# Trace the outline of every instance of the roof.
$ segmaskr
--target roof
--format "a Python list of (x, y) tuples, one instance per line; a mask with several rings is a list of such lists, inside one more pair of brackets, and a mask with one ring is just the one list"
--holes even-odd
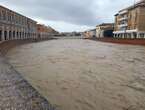
[(89, 31), (96, 31), (96, 29), (92, 29)]
[(0, 7), (13, 13), (15, 13), (20, 16), (27, 18), (27, 19), (32, 21), (36, 23), (38, 22), (30, 18), (19, 13), (12, 10), (1, 5), (0, 6)]
[(145, 6), (145, 0), (141, 0), (143, 1), (137, 2), (137, 3), (126, 8), (119, 11), (129, 10), (140, 6)]
[(99, 26), (103, 26), (110, 25), (114, 25), (114, 23), (103, 23), (101, 24), (96, 26), (96, 27)]
[[(140, 2), (135, 3), (135, 4), (123, 9), (118, 12), (121, 12), (126, 10), (130, 10), (138, 7), (143, 6), (145, 7), (145, 0), (141, 0)], [(115, 14), (115, 16), (119, 15), (117, 14), (119, 13)]]

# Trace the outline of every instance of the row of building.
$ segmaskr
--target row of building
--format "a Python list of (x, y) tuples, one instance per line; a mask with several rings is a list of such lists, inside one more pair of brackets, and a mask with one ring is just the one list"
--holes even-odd
[(133, 5), (121, 10), (116, 14), (115, 15), (115, 23), (104, 23), (96, 26), (96, 28), (92, 30), (85, 31), (84, 34), (86, 38), (95, 37), (99, 38), (102, 37), (106, 37), (123, 38), (145, 38), (145, 0), (141, 0), (141, 1), (136, 3)]
[(48, 38), (51, 34), (55, 34), (59, 32), (56, 31), (50, 27), (39, 24), (37, 24), (37, 22), (27, 17), (13, 11), (7, 8), (0, 5), (0, 41), (3, 41), (17, 39), (34, 39), (41, 38), (41, 39)]

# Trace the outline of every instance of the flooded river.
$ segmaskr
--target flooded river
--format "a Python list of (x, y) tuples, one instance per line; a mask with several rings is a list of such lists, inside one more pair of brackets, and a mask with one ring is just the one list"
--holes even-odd
[(24, 45), (14, 48), (8, 52), (7, 57), (9, 61), (36, 89), (46, 98), (59, 110), (145, 110), (145, 47), (141, 46), (122, 45), (106, 43), (99, 42), (88, 40), (66, 39), (68, 40), (52, 40), (48, 41), (29, 44)]

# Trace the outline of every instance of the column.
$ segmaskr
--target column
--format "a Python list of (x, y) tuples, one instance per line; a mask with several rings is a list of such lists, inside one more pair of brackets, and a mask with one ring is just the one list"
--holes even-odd
[(33, 39), (35, 39), (34, 32), (33, 34)]
[(136, 38), (140, 38), (140, 33), (137, 33), (137, 34)]
[(6, 39), (9, 40), (10, 40), (9, 34), (9, 30), (7, 30), (7, 35)]
[(16, 39), (20, 39), (20, 31), (18, 31), (18, 38)]
[(13, 33), (13, 29), (11, 29), (11, 40), (15, 39), (14, 38)]
[(26, 30), (26, 39), (28, 39), (28, 34)]
[(27, 30), (25, 30), (25, 34), (26, 40), (28, 36), (27, 35)]
[(16, 35), (17, 37), (16, 33), (16, 29), (14, 29), (13, 32), (13, 40), (16, 39)]
[(23, 39), (25, 39), (25, 32), (23, 28)]
[(19, 39), (22, 39), (22, 34), (20, 30), (19, 33)]
[(18, 33), (16, 35), (16, 39), (19, 39), (19, 31), (15, 32)]
[(23, 33), (23, 29), (21, 32), (21, 39), (24, 39)]
[(13, 32), (12, 36), (13, 34), (12, 38), (14, 41), (16, 34), (15, 36), (16, 32), (15, 34), (15, 30), (14, 28), (12, 34)]
[(2, 27), (2, 41), (4, 41), (5, 40), (4, 35), (4, 27)]
[(25, 39), (27, 39), (27, 31), (25, 31)]
[(134, 36), (133, 38), (133, 33), (131, 33), (131, 37), (133, 40)]
[(19, 31), (19, 39), (21, 39), (21, 31)]
[(120, 35), (119, 33), (118, 38), (120, 38), (121, 34)]
[(116, 38), (117, 36), (117, 34), (114, 34), (113, 38)]
[(14, 39), (17, 39), (17, 31), (15, 29), (15, 35)]
[(113, 37), (116, 38), (116, 34), (114, 34)]
[(18, 39), (18, 31), (16, 29), (15, 34), (15, 39)]
[(122, 36), (123, 40), (125, 37), (125, 33), (123, 33)]
[(29, 39), (29, 32), (27, 30), (27, 39)]
[(119, 35), (121, 34), (117, 34), (117, 38), (119, 38)]
[(25, 39), (25, 29), (23, 32), (23, 39)]
[(30, 33), (31, 37), (31, 39), (33, 39), (33, 35), (31, 31), (31, 35)]
[(12, 39), (12, 28), (9, 32), (9, 35), (11, 41)]
[(123, 34), (121, 32), (120, 37), (121, 39)]
[(26, 30), (24, 28), (24, 39), (26, 39)]
[(114, 34), (113, 37), (116, 38), (116, 34)]

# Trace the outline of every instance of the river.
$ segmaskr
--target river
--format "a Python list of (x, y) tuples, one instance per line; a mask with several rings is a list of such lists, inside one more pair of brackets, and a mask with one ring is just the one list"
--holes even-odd
[(108, 43), (98, 42), (90, 40), (72, 39), (61, 39), (57, 40), (53, 40), (35, 43), (23, 45), (12, 49), (8, 52), (6, 57), (9, 61), (24, 77), (27, 80), (46, 98), (59, 110), (145, 110), (145, 47), (143, 46), (121, 45)]

